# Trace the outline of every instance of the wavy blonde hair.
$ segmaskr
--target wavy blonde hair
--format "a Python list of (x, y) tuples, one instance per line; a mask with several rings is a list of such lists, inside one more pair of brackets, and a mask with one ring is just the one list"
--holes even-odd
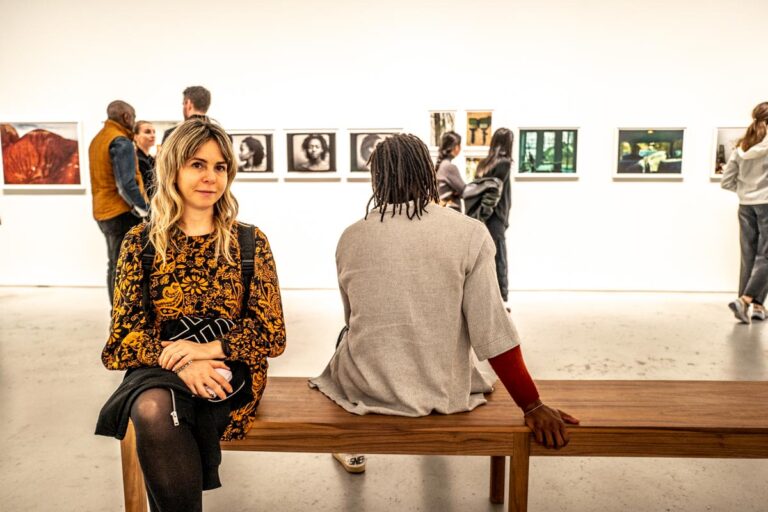
[(176, 128), (162, 145), (156, 161), (156, 189), (151, 201), (151, 213), (148, 239), (165, 264), (168, 247), (179, 250), (171, 236), (178, 227), (184, 208), (184, 202), (177, 189), (176, 182), (178, 172), (209, 139), (215, 141), (220, 149), (227, 167), (227, 183), (224, 193), (214, 206), (213, 233), (216, 257), (223, 254), (228, 262), (234, 263), (231, 253), (232, 229), (238, 213), (238, 202), (231, 193), (231, 184), (235, 177), (237, 169), (235, 157), (230, 138), (223, 128), (206, 117), (194, 117), (184, 122)]

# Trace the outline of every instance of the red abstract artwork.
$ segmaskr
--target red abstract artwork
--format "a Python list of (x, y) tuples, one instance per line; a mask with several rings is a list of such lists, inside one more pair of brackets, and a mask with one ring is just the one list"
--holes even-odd
[(4, 181), (4, 185), (81, 185), (80, 170), (76, 123), (0, 123), (0, 137), (2, 152)]

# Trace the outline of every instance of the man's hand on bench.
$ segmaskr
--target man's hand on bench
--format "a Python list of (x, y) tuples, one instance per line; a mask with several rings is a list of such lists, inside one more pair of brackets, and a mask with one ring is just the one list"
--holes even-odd
[(548, 448), (559, 449), (567, 445), (570, 439), (566, 424), (579, 424), (579, 420), (567, 413), (558, 409), (551, 408), (538, 400), (526, 408), (526, 412), (524, 418), (526, 425), (533, 431), (536, 442)]

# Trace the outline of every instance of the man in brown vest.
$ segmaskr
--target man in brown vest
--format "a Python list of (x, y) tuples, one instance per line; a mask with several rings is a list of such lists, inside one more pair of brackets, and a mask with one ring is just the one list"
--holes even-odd
[(107, 281), (110, 302), (112, 304), (116, 266), (122, 241), (128, 230), (147, 216), (149, 209), (132, 142), (132, 130), (135, 119), (135, 111), (132, 106), (125, 102), (117, 100), (110, 103), (107, 108), (107, 118), (102, 129), (93, 139), (89, 148), (90, 176), (93, 199), (93, 214), (107, 241), (108, 258)]

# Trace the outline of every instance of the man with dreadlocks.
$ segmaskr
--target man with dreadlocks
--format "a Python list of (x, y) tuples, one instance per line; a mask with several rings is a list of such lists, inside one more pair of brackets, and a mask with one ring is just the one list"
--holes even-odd
[[(370, 158), (373, 194), (368, 203), (365, 217), (344, 230), (337, 247), (336, 260), (346, 325), (339, 338), (336, 351), (323, 373), (309, 383), (349, 412), (357, 414), (373, 413), (416, 417), (433, 413), (450, 414), (471, 410), (485, 403), (484, 393), (492, 392), (492, 383), (481, 374), (471, 356), (472, 349), (479, 360), (488, 360), (524, 415), (526, 424), (533, 430), (537, 441), (550, 448), (564, 447), (570, 438), (565, 423), (579, 423), (574, 417), (543, 404), (522, 359), (518, 334), (503, 304), (496, 278), (493, 240), (482, 223), (439, 205), (435, 171), (426, 145), (414, 135), (394, 135), (377, 146)], [(334, 455), (348, 471), (361, 472), (364, 468), (364, 456)]]

